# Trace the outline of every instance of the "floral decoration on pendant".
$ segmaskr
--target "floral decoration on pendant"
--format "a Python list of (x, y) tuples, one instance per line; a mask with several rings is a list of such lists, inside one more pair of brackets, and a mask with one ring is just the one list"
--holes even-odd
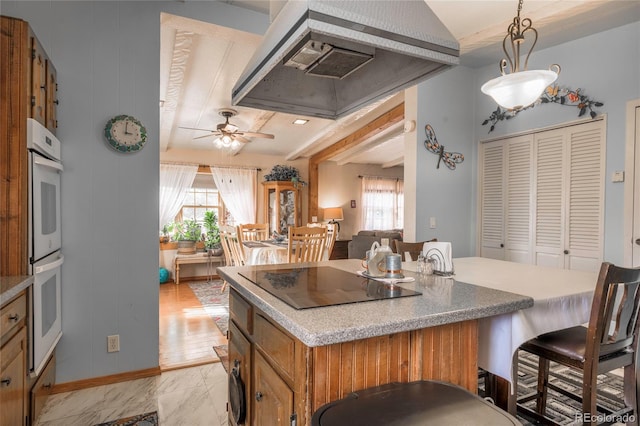
[(464, 157), (463, 154), (456, 152), (450, 152), (444, 151), (444, 146), (439, 143), (436, 137), (435, 132), (429, 123), (425, 127), (426, 139), (424, 143), (427, 150), (435, 154), (439, 155), (438, 163), (436, 168), (439, 168), (440, 162), (443, 161), (448, 168), (452, 170), (456, 169), (456, 163), (460, 163), (464, 161)]
[(516, 110), (507, 110), (498, 106), (496, 110), (491, 114), (489, 118), (484, 120), (482, 125), (491, 124), (489, 133), (493, 131), (496, 125), (499, 121), (511, 119), (521, 112), (541, 104), (553, 103), (578, 108), (578, 117), (581, 117), (589, 111), (591, 118), (595, 118), (597, 115), (595, 108), (604, 106), (603, 102), (593, 100), (581, 93), (581, 89), (572, 90), (568, 88), (557, 85), (550, 85), (545, 91), (539, 99), (533, 104), (527, 107)]

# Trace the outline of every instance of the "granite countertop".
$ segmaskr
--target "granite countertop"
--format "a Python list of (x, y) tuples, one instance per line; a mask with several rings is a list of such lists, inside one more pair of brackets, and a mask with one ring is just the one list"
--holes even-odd
[(8, 276), (0, 277), (0, 306), (2, 306), (22, 291), (28, 287), (33, 284), (33, 276), (27, 275), (22, 276)]
[[(367, 338), (508, 313), (533, 306), (533, 299), (530, 297), (460, 282), (450, 278), (435, 276), (419, 277), (413, 282), (396, 284), (401, 287), (421, 292), (421, 295), (391, 299), (296, 310), (242, 276), (240, 272), (258, 269), (280, 269), (287, 265), (261, 265), (263, 266), (222, 267), (217, 269), (219, 274), (240, 294), (306, 345), (313, 347)], [(351, 272), (362, 269), (360, 260), (353, 259), (318, 262), (317, 266), (329, 266)], [(413, 272), (405, 271), (407, 276), (416, 276)]]

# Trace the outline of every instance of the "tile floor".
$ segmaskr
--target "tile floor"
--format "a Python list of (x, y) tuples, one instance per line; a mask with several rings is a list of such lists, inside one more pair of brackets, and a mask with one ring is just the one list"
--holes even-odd
[(89, 426), (112, 420), (157, 410), (161, 426), (215, 426), (228, 424), (226, 408), (227, 394), (227, 376), (221, 364), (216, 363), (164, 372), (158, 376), (52, 395), (48, 400), (36, 425), (41, 426)]

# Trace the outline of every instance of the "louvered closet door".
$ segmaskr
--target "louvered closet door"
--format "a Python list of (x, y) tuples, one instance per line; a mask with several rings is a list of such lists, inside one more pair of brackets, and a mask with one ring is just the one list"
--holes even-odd
[(568, 130), (569, 159), (568, 166), (569, 171), (565, 235), (565, 268), (579, 270), (597, 271), (602, 263), (603, 242), (604, 171), (605, 167), (604, 125), (602, 121), (587, 123)]
[(535, 222), (534, 231), (535, 237), (534, 242), (535, 264), (563, 268), (564, 264), (563, 248), (564, 244), (563, 237), (563, 189), (564, 185), (563, 172), (564, 144), (565, 131), (562, 129), (543, 132), (536, 134), (534, 146), (535, 154)]
[(603, 234), (604, 159), (604, 120), (597, 120), (566, 128), (536, 133), (534, 146), (535, 158), (535, 197), (534, 240), (535, 264), (564, 268), (597, 271), (602, 260)]
[(531, 194), (532, 172), (532, 135), (527, 135), (510, 139), (505, 141), (506, 146), (505, 165), (506, 188), (505, 207), (505, 260), (528, 264), (532, 263), (531, 236)]
[(481, 162), (482, 170), (481, 175), (482, 179), (481, 184), (482, 197), (481, 202), (481, 239), (480, 256), (503, 260), (505, 256), (504, 247), (504, 188), (503, 184), (504, 152), (503, 140), (481, 144)]

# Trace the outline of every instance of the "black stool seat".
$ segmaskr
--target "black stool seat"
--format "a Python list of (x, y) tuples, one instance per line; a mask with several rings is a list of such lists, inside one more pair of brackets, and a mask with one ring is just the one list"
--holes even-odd
[(406, 383), (392, 383), (351, 393), (343, 399), (326, 404), (316, 411), (312, 418), (312, 426), (395, 426), (454, 425), (482, 425), (491, 426), (522, 425), (517, 419), (488, 402), (463, 388), (449, 383), (434, 381), (417, 381)]

